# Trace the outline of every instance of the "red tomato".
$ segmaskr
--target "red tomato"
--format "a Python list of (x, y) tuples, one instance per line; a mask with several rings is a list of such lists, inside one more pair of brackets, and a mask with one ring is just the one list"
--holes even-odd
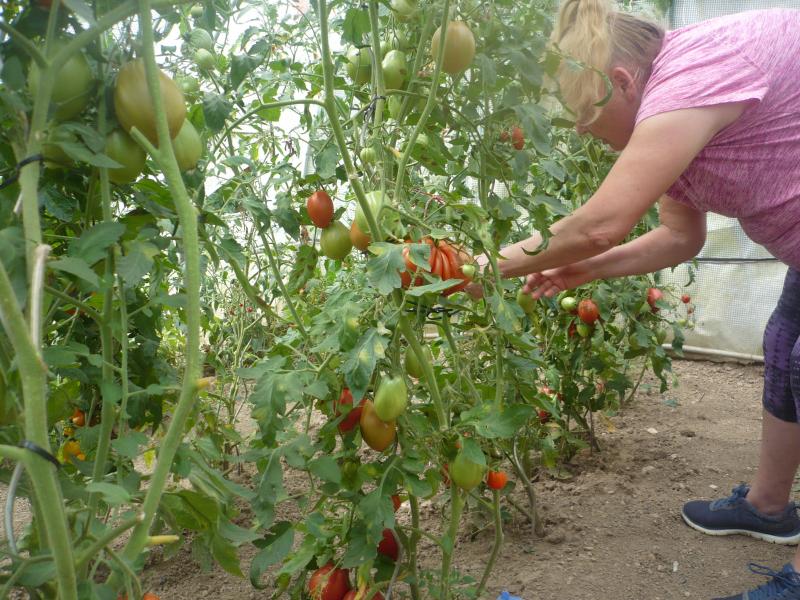
[(379, 592), (369, 595), (364, 586), (357, 591), (355, 590), (348, 591), (345, 595), (342, 600), (384, 600), (384, 596)]
[(349, 575), (347, 570), (334, 568), (333, 563), (328, 563), (314, 572), (311, 577), (308, 584), (308, 590), (313, 600), (342, 600), (346, 593), (351, 589), (349, 581)]
[(663, 293), (657, 288), (650, 287), (647, 291), (647, 301), (651, 308), (653, 312), (657, 312), (659, 310), (655, 303), (663, 298)]
[(306, 207), (309, 216), (313, 224), (320, 228), (325, 228), (331, 223), (334, 213), (333, 203), (331, 197), (323, 190), (318, 190), (308, 198)]
[(396, 561), (399, 555), (399, 547), (397, 542), (391, 529), (385, 528), (382, 535), (382, 539), (377, 548), (379, 554), (381, 554), (389, 558), (394, 561)]
[[(358, 406), (350, 410), (342, 421), (338, 424), (338, 428), (341, 433), (346, 433), (350, 431), (358, 425), (365, 400), (363, 397)], [(353, 402), (353, 396), (348, 388), (343, 388), (338, 401), (335, 405), (335, 416), (338, 418), (342, 413), (340, 406), (352, 406)]]
[(371, 242), (371, 236), (363, 232), (355, 221), (351, 224), (350, 231), (350, 238), (353, 246), (362, 251), (366, 251)]
[(512, 130), (511, 136), (512, 142), (513, 147), (517, 150), (522, 150), (525, 144), (524, 135), (522, 130), (519, 126), (515, 126)]
[(544, 409), (540, 409), (538, 412), (539, 421), (543, 424), (547, 423), (550, 419), (550, 413)]
[(373, 403), (367, 399), (364, 403), (360, 417), (359, 424), (362, 437), (369, 447), (381, 453), (390, 446), (396, 437), (396, 423), (393, 421), (385, 422), (380, 419), (375, 412)]
[(487, 484), (490, 489), (497, 490), (503, 489), (507, 483), (508, 479), (506, 472), (500, 471), (496, 471), (490, 470), (487, 475)]
[(400, 496), (395, 494), (391, 496), (391, 498), (395, 512), (399, 509), (402, 503)]
[(685, 304), (687, 304), (691, 302), (691, 296), (688, 294), (683, 294), (681, 297), (681, 301)]
[(591, 325), (599, 318), (599, 310), (595, 302), (590, 299), (584, 299), (579, 302), (578, 307), (578, 318), (585, 323)]
[(75, 408), (71, 418), (72, 423), (77, 427), (83, 427), (85, 424), (85, 413), (81, 410), (79, 408)]

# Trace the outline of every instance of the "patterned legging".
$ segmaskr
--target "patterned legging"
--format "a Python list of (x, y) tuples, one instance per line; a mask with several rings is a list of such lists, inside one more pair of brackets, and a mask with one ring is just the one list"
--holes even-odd
[(765, 330), (763, 345), (765, 361), (763, 404), (766, 410), (779, 419), (790, 422), (797, 422), (800, 414), (800, 272), (789, 267), (782, 293), (777, 306), (770, 318)]

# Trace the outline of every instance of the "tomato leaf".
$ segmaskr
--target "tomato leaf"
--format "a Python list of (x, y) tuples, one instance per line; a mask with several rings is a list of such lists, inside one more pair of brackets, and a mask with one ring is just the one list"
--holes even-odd
[(113, 448), (119, 455), (132, 459), (136, 458), (140, 455), (139, 448), (147, 443), (148, 438), (144, 433), (133, 431), (126, 433), (123, 437), (112, 440), (111, 444)]
[(265, 589), (259, 582), (262, 575), (267, 568), (284, 560), (292, 548), (294, 541), (294, 532), (293, 523), (282, 521), (274, 525), (263, 540), (255, 541), (254, 545), (262, 549), (252, 560), (249, 575), (251, 584), (258, 589)]
[(462, 414), (462, 420), (473, 426), (477, 434), (481, 437), (492, 439), (512, 438), (527, 422), (532, 417), (534, 410), (531, 406), (520, 404), (505, 407), (498, 412), (493, 405), (485, 404), (477, 406)]
[(378, 359), (383, 359), (390, 340), (375, 328), (370, 328), (364, 333), (351, 351), (347, 353), (344, 368), (345, 380), (353, 395), (355, 401), (360, 400), (365, 394)]
[(129, 493), (123, 487), (113, 484), (102, 482), (91, 482), (86, 485), (86, 490), (91, 493), (99, 493), (105, 503), (111, 506), (118, 506), (123, 504), (130, 503), (132, 499)]
[(221, 567), (230, 574), (243, 578), (244, 574), (242, 573), (236, 548), (233, 544), (219, 535), (212, 534), (212, 539), (211, 550), (212, 554)]
[(472, 462), (481, 466), (486, 466), (486, 458), (479, 444), (472, 438), (462, 438), (462, 448), (461, 450), (464, 456)]
[(397, 288), (401, 286), (400, 271), (406, 267), (402, 255), (402, 245), (383, 242), (370, 245), (370, 251), (378, 255), (371, 257), (367, 263), (367, 275), (372, 285), (383, 295), (387, 295)]
[(303, 244), (298, 249), (287, 283), (288, 291), (295, 292), (304, 286), (314, 275), (316, 269), (318, 258), (318, 252), (311, 244)]
[(324, 481), (339, 484), (341, 483), (341, 471), (335, 459), (328, 455), (325, 455), (313, 461), (309, 462), (308, 466), (311, 473)]
[(81, 258), (91, 266), (100, 260), (106, 257), (108, 248), (119, 240), (126, 228), (122, 223), (116, 222), (102, 222), (84, 231), (79, 238), (70, 243), (68, 251), (69, 255)]
[(350, 8), (347, 11), (342, 27), (342, 41), (356, 45), (361, 45), (365, 36), (370, 30), (369, 14), (366, 10), (359, 8)]
[(497, 326), (505, 332), (512, 334), (517, 332), (521, 327), (519, 320), (515, 311), (517, 307), (516, 303), (512, 303), (507, 300), (500, 294), (496, 292), (487, 299), (492, 310)]
[(77, 15), (87, 22), (90, 26), (95, 24), (94, 16), (92, 9), (88, 6), (84, 0), (62, 0), (62, 4), (63, 4)]
[(47, 263), (51, 268), (68, 273), (82, 279), (91, 285), (95, 289), (99, 288), (100, 282), (98, 277), (90, 268), (85, 261), (77, 258), (67, 257)]
[(214, 93), (206, 93), (203, 98), (203, 114), (205, 119), (206, 125), (212, 133), (219, 133), (225, 126), (225, 121), (233, 110), (233, 106), (223, 95)]
[(154, 258), (159, 252), (158, 248), (154, 245), (148, 242), (135, 240), (123, 244), (125, 251), (124, 256), (120, 257), (117, 263), (118, 272), (125, 282), (130, 285), (138, 283), (145, 275), (151, 271), (154, 262)]

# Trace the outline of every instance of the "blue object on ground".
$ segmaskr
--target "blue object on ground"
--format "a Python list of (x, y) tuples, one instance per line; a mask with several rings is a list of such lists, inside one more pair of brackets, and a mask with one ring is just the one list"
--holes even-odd
[(503, 590), (497, 600), (524, 600), (520, 597), (514, 596), (512, 595), (508, 592)]

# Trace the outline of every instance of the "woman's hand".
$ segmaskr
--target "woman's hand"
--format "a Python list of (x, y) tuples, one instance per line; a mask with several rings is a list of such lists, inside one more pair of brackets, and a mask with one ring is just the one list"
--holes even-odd
[(523, 289), (526, 293), (530, 293), (536, 300), (542, 297), (551, 297), (565, 290), (571, 289), (589, 281), (593, 278), (586, 274), (580, 263), (575, 263), (566, 266), (548, 270), (538, 273), (534, 273), (527, 276)]

